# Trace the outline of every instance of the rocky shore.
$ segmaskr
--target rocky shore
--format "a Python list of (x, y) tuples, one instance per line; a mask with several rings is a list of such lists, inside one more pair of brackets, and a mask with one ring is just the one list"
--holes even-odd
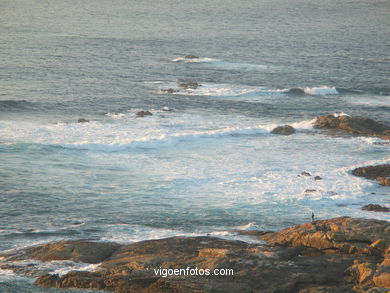
[(314, 128), (323, 129), (333, 129), (355, 135), (372, 136), (380, 138), (386, 140), (390, 140), (390, 126), (380, 123), (368, 118), (357, 117), (353, 117), (346, 115), (335, 116), (334, 115), (317, 116), (314, 124)]
[[(11, 252), (1, 255), (1, 268), (12, 270), (18, 274), (37, 277), (35, 285), (42, 287), (65, 288), (81, 288), (120, 292), (290, 292), (388, 292), (390, 288), (390, 223), (386, 221), (343, 217), (316, 221), (294, 226), (278, 232), (251, 231), (250, 236), (262, 240), (264, 244), (252, 244), (206, 236), (198, 237), (176, 237), (145, 241), (127, 245), (122, 245), (111, 242), (101, 242), (86, 240), (54, 242)], [(63, 275), (51, 274), (37, 269), (34, 263), (28, 260), (38, 260), (42, 262), (61, 260), (100, 264), (96, 271), (72, 271)], [(154, 272), (159, 269), (187, 269), (210, 270), (210, 274), (194, 276), (184, 275), (174, 275), (166, 277)], [(234, 275), (213, 275), (214, 269), (233, 269)], [(249, 235), (246, 231), (235, 232)]]

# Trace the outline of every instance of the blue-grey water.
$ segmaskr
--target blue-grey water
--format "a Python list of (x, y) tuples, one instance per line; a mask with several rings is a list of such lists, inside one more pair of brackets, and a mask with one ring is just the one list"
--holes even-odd
[[(230, 229), (277, 229), (310, 220), (312, 210), (320, 218), (349, 215), (390, 220), (388, 214), (360, 211), (361, 206), (370, 202), (389, 206), (389, 191), (373, 182), (351, 176), (350, 171), (353, 167), (390, 161), (390, 145), (371, 138), (327, 135), (312, 128), (312, 120), (316, 115), (340, 113), (367, 117), (390, 124), (390, 2), (385, 0), (273, 0), (151, 1), (117, 0), (53, 1), (1, 0), (0, 9), (0, 251), (61, 239), (88, 238), (126, 242), (176, 235), (195, 235), (209, 233), (228, 238)], [(28, 285), (30, 281), (3, 270), (0, 274), (0, 292), (48, 292)], [(297, 133), (288, 137), (269, 134), (273, 127), (287, 123), (297, 127)], [(195, 89), (179, 88), (180, 82), (198, 82), (201, 86)], [(149, 109), (154, 115), (136, 119), (135, 112)], [(315, 182), (312, 177), (297, 177), (303, 170), (324, 179)], [(89, 119), (90, 123), (75, 123), (80, 118)], [(170, 95), (160, 91), (169, 88), (175, 89)], [(186, 54), (197, 55), (197, 59), (185, 59)], [(317, 190), (308, 194), (307, 189)]]

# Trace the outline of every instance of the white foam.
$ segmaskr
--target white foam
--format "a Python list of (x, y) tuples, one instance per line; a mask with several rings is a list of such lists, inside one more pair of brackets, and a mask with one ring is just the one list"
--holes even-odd
[[(174, 83), (165, 84), (164, 88), (158, 89), (155, 92), (159, 94), (187, 95), (190, 96), (204, 96), (227, 97), (249, 97), (281, 96), (285, 94), (288, 90), (284, 89), (274, 89), (274, 88), (240, 85), (223, 84), (207, 83), (203, 83), (195, 89), (185, 89), (178, 87), (178, 85)], [(166, 90), (170, 88), (175, 91), (169, 94)]]
[(332, 114), (334, 115), (332, 116), (336, 117), (340, 117), (345, 116), (349, 117), (351, 116), (343, 112), (337, 112)]
[(316, 118), (308, 120), (306, 120), (298, 122), (292, 123), (291, 122), (291, 126), (298, 130), (311, 130), (313, 129), (313, 125), (316, 120)]
[(179, 62), (197, 64), (204, 64), (210, 66), (212, 66), (218, 69), (237, 70), (260, 70), (262, 71), (269, 68), (268, 66), (261, 64), (246, 63), (238, 62), (230, 62), (224, 61), (220, 59), (206, 57), (192, 58), (179, 57), (171, 59), (172, 62)]
[(255, 230), (261, 230), (261, 228), (258, 224), (254, 222), (250, 222), (250, 223), (244, 225), (238, 226), (237, 225), (236, 229), (241, 230), (248, 230), (246, 231)]
[[(156, 148), (173, 145), (187, 141), (198, 141), (202, 139), (225, 137), (237, 135), (251, 135), (268, 133), (275, 125), (256, 125), (255, 121), (248, 123), (241, 123), (237, 121), (219, 121), (217, 117), (211, 119), (207, 117), (187, 115), (174, 116), (176, 112), (154, 111), (155, 115), (144, 118), (134, 118), (134, 112), (113, 114), (113, 113), (106, 114), (111, 121), (102, 122), (94, 121), (86, 123), (37, 124), (32, 122), (0, 121), (0, 136), (10, 141), (52, 145), (78, 149), (113, 152), (134, 148)], [(169, 119), (164, 118), (167, 114), (171, 115)]]
[(308, 87), (304, 88), (304, 92), (307, 94), (312, 95), (324, 96), (331, 95), (338, 95), (339, 93), (335, 87), (321, 86), (319, 87)]
[(204, 63), (217, 62), (221, 62), (221, 60), (212, 58), (192, 58), (178, 57), (170, 60), (173, 62), (177, 62), (194, 63)]

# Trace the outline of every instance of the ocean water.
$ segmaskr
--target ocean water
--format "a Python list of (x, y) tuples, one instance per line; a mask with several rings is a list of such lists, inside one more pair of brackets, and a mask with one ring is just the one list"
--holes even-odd
[[(370, 181), (352, 176), (350, 171), (357, 166), (390, 162), (390, 145), (378, 139), (326, 133), (312, 128), (312, 121), (317, 115), (334, 114), (359, 115), (390, 124), (390, 17), (390, 2), (382, 0), (356, 0), (352, 1), (314, 0), (175, 1), (171, 0), (119, 1), (96, 0), (74, 1), (2, 0), (0, 7), (0, 251), (62, 239), (90, 238), (124, 243), (177, 235), (211, 235), (235, 237), (226, 231), (234, 229), (280, 229), (310, 220), (313, 211), (318, 219), (339, 216), (351, 216), (390, 220), (389, 214), (361, 211), (361, 206), (370, 203), (390, 206), (388, 189)], [(51, 292), (31, 286), (31, 279), (22, 279), (4, 270), (0, 272), (0, 292)], [(288, 137), (269, 134), (275, 126), (289, 123), (297, 128), (297, 133)], [(183, 89), (178, 85), (183, 82), (196, 82), (201, 85), (195, 89)], [(50, 270), (63, 272), (70, 263), (56, 264)], [(154, 115), (137, 118), (134, 113), (147, 109)], [(312, 177), (297, 177), (303, 171), (311, 172)], [(89, 119), (90, 123), (75, 123), (80, 118)], [(200, 58), (185, 59), (186, 54), (194, 54)], [(314, 175), (322, 176), (323, 180), (315, 181)], [(174, 93), (163, 92), (171, 87)]]

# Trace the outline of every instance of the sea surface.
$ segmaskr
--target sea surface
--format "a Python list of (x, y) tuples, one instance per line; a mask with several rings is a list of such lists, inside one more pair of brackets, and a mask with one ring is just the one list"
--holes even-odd
[[(312, 122), (317, 115), (329, 114), (362, 116), (390, 124), (390, 2), (386, 0), (213, 0), (209, 1), (169, 0), (82, 0), (0, 0), (0, 251), (63, 239), (88, 238), (125, 243), (177, 235), (211, 235), (229, 238), (238, 238), (227, 231), (234, 229), (253, 229), (276, 230), (311, 220), (311, 212), (318, 219), (341, 216), (363, 217), (390, 220), (389, 214), (361, 211), (362, 204), (375, 203), (390, 207), (390, 191), (374, 182), (352, 176), (351, 171), (354, 167), (390, 162), (390, 144), (375, 138), (355, 137), (313, 129)], [(31, 286), (32, 280), (18, 277), (6, 270), (0, 270), (0, 292), (53, 292)], [(289, 123), (298, 130), (293, 136), (270, 135), (273, 127)], [(52, 271), (65, 272), (70, 263), (53, 263)], [(195, 89), (179, 88), (182, 82), (196, 82), (201, 85)], [(135, 113), (147, 109), (154, 115), (137, 118)], [(90, 123), (76, 123), (79, 118), (89, 119)], [(197, 55), (197, 59), (185, 59), (186, 54)], [(298, 176), (302, 171), (310, 172), (313, 176)], [(163, 92), (171, 87), (174, 93)]]

